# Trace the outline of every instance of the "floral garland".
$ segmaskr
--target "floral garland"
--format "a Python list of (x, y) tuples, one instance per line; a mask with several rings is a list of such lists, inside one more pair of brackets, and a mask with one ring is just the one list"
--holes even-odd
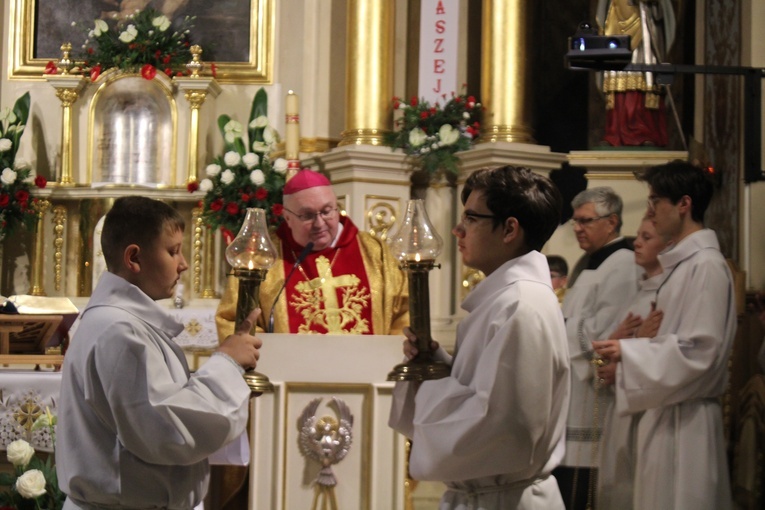
[(267, 116), (267, 94), (261, 87), (253, 99), (247, 131), (250, 146), (244, 141), (242, 124), (227, 115), (221, 115), (218, 120), (218, 126), (225, 142), (224, 153), (205, 168), (206, 177), (199, 183), (193, 182), (188, 185), (188, 191), (193, 192), (198, 189), (206, 193), (201, 203), (203, 220), (211, 227), (221, 229), (229, 241), (238, 233), (244, 220), (247, 208), (261, 208), (266, 211), (269, 226), (275, 228), (279, 224), (283, 212), (282, 193), (288, 165), (285, 159), (279, 158), (272, 162), (268, 155), (279, 141), (279, 135), (269, 123)]
[(32, 184), (39, 188), (44, 188), (47, 184), (46, 178), (38, 175), (31, 184), (31, 169), (25, 166), (16, 166), (15, 161), (20, 139), (24, 132), (30, 109), (30, 96), (28, 92), (15, 101), (13, 109), (7, 108), (0, 112), (0, 241), (21, 226), (32, 228), (36, 225), (36, 212), (33, 206), (37, 200), (30, 195)]
[[(44, 461), (35, 455), (35, 450), (27, 441), (20, 439), (10, 443), (7, 447), (7, 459), (14, 467), (14, 471), (10, 473), (0, 473), (0, 486), (8, 487), (7, 491), (0, 493), (0, 510), (60, 510), (63, 506), (66, 496), (59, 488), (55, 467), (52, 454)], [(55, 443), (55, 429), (57, 418), (46, 407), (46, 412), (41, 415), (32, 426), (32, 431), (47, 427)]]
[[(150, 80), (154, 78), (158, 70), (170, 77), (189, 74), (186, 65), (192, 58), (190, 51), (191, 42), (189, 35), (193, 26), (193, 17), (185, 17), (177, 27), (173, 27), (171, 21), (157, 10), (151, 8), (144, 10), (138, 10), (124, 18), (115, 17), (109, 20), (96, 19), (91, 27), (87, 27), (87, 36), (82, 46), (82, 54), (78, 56), (82, 63), (77, 71), (90, 75), (91, 80), (95, 81), (103, 71), (114, 68), (127, 72), (139, 72), (146, 79)], [(53, 62), (48, 62), (45, 73), (56, 74), (57, 68)]]
[(408, 104), (399, 98), (393, 97), (393, 108), (403, 113), (394, 123), (398, 130), (385, 135), (385, 142), (394, 149), (399, 148), (408, 156), (413, 170), (425, 172), (432, 180), (443, 175), (451, 179), (455, 178), (459, 171), (459, 160), (455, 153), (471, 148), (479, 132), (482, 108), (475, 97), (464, 95), (453, 95), (442, 107), (440, 103), (432, 105), (426, 101), (412, 97)]

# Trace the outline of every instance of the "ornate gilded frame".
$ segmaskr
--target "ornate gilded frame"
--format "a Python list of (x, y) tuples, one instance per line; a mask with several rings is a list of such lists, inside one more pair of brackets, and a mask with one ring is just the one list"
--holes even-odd
[[(273, 49), (275, 14), (274, 0), (250, 0), (250, 10), (251, 14), (249, 58), (249, 62), (216, 62), (218, 80), (222, 83), (255, 83), (270, 84), (273, 78)], [(37, 22), (35, 16), (37, 2), (53, 0), (11, 0), (10, 8), (8, 44), (10, 49), (8, 63), (8, 75), (10, 79), (25, 80), (42, 80), (44, 68), (48, 61), (58, 59), (61, 55), (54, 55), (43, 57), (34, 57), (34, 50)]]

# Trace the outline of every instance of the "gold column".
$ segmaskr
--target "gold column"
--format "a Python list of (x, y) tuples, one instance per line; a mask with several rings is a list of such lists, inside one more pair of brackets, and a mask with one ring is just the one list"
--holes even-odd
[(67, 209), (62, 205), (58, 205), (53, 208), (54, 238), (54, 287), (56, 291), (61, 291), (61, 286), (64, 254), (63, 253), (65, 225), (67, 217)]
[(484, 0), (482, 18), (481, 102), (485, 108), (482, 127), (478, 142), (506, 142), (535, 143), (531, 126), (532, 109), (530, 32), (533, 20), (532, 12), (534, 7), (532, 0)]
[(394, 16), (395, 2), (388, 0), (349, 0), (347, 17), (346, 108), (345, 130), (341, 135), (342, 139), (338, 145), (381, 145), (383, 133), (392, 129), (391, 100), (393, 88), (394, 32)]
[(33, 254), (33, 258), (31, 272), (31, 286), (30, 295), (35, 296), (46, 296), (43, 283), (44, 243), (45, 238), (44, 227), (44, 219), (45, 213), (51, 204), (47, 199), (39, 199), (36, 205), (37, 222)]
[(193, 283), (192, 287), (194, 295), (199, 295), (201, 291), (202, 257), (203, 241), (203, 232), (204, 230), (202, 216), (202, 208), (196, 207), (192, 209), (192, 223), (194, 228), (193, 233), (193, 250), (192, 254), (193, 262)]
[(214, 230), (207, 226), (204, 229), (204, 238), (203, 243), (204, 253), (203, 262), (204, 260), (203, 283), (202, 298), (216, 298), (220, 297), (215, 291), (214, 285), (215, 279), (215, 265), (214, 242)]
[(73, 178), (73, 129), (72, 106), (76, 101), (87, 83), (87, 78), (64, 74), (61, 75), (44, 75), (45, 79), (56, 89), (56, 95), (61, 102), (62, 112), (61, 155), (61, 175), (58, 186), (74, 186), (75, 182)]
[[(190, 106), (190, 120), (188, 142), (188, 173), (186, 183), (195, 182), (198, 178), (200, 109), (208, 97), (216, 98), (221, 90), (220, 86), (214, 78), (200, 76), (194, 73), (192, 77), (182, 78), (177, 77), (173, 80), (178, 84), (179, 90), (184, 92), (184, 96)], [(197, 53), (193, 54), (195, 59), (189, 66), (196, 62), (200, 67), (202, 63), (198, 60), (202, 50), (197, 45), (193, 47)]]

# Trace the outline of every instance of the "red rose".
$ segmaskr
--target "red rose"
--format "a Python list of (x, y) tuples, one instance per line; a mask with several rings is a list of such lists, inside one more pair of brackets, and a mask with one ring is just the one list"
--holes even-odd
[(223, 200), (219, 198), (215, 200), (210, 204), (210, 209), (213, 211), (217, 211), (221, 210), (223, 206)]
[(171, 56), (168, 54), (162, 59), (162, 63), (165, 64), (169, 64), (171, 60)]
[(261, 187), (256, 190), (255, 195), (256, 199), (261, 201), (266, 199), (268, 196), (268, 192), (265, 188)]
[(39, 188), (45, 188), (47, 184), (47, 181), (45, 177), (38, 175), (34, 180), (34, 184)]
[(152, 80), (156, 75), (157, 71), (155, 67), (150, 64), (145, 64), (141, 69), (141, 74), (144, 79), (148, 80)]
[(226, 210), (228, 214), (233, 216), (238, 214), (239, 212), (239, 208), (238, 204), (234, 202), (227, 203)]
[(193, 193), (199, 189), (199, 183), (196, 181), (192, 181), (187, 184), (187, 189), (189, 193)]
[(462, 98), (461, 96), (457, 96), (455, 97), (454, 98), (454, 102), (458, 104), (462, 102)]
[(435, 107), (431, 107), (429, 111), (431, 115), (435, 115), (437, 113), (437, 109)]
[(416, 107), (418, 103), (418, 101), (417, 97), (413, 96), (412, 96), (410, 101), (410, 105), (413, 107)]
[(422, 119), (427, 119), (429, 114), (428, 113), (427, 111), (424, 111), (420, 113), (421, 120)]
[(94, 48), (90, 47), (87, 48), (87, 53), (90, 55), (94, 54)]
[(211, 73), (213, 77), (217, 78), (217, 66), (215, 63), (211, 63), (210, 65)]
[(10, 199), (8, 194), (4, 193), (0, 195), (0, 207), (7, 207), (9, 203)]
[(276, 203), (271, 206), (271, 210), (273, 214), (277, 216), (281, 216), (283, 213), (284, 208), (282, 204)]
[(172, 69), (169, 67), (168, 67), (164, 69), (164, 73), (169, 77), (172, 77), (173, 73)]
[(21, 189), (21, 190), (16, 191), (15, 196), (16, 200), (24, 204), (29, 201), (29, 192), (25, 190)]
[(90, 74), (91, 81), (94, 82), (97, 80), (100, 75), (101, 71), (101, 67), (100, 65), (96, 65), (91, 69)]
[(395, 101), (393, 105), (394, 110), (399, 108), (400, 107), (400, 103), (399, 101)]
[(247, 203), (250, 199), (250, 198), (249, 194), (245, 193), (242, 193), (240, 198), (243, 203)]
[(155, 52), (155, 58), (159, 58), (161, 55), (161, 50), (157, 49)]
[(44, 72), (44, 74), (54, 75), (57, 74), (58, 70), (56, 65), (53, 61), (49, 61), (46, 65)]

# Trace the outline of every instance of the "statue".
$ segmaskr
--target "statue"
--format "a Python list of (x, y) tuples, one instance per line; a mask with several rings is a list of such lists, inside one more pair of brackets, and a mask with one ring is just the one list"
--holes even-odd
[[(666, 115), (663, 93), (659, 85), (655, 84), (652, 73), (617, 71), (605, 71), (602, 80), (602, 89), (606, 97), (606, 121), (604, 141), (612, 146), (652, 146), (663, 147), (667, 145)], [(674, 40), (676, 25), (675, 14), (671, 0), (598, 0), (596, 18), (603, 35), (629, 35), (632, 53), (632, 64), (657, 64), (665, 61), (668, 51)]]

